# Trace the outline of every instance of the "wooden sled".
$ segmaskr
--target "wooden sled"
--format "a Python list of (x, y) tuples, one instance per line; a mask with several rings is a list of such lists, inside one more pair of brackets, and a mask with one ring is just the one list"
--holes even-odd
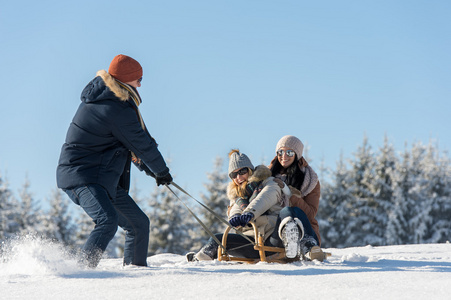
[[(222, 248), (220, 245), (218, 248), (218, 261), (233, 261), (251, 263), (264, 262), (273, 263), (271, 262), (282, 263), (287, 263), (302, 260), (299, 257), (291, 259), (286, 257), (285, 248), (279, 247), (273, 247), (264, 245), (263, 235), (258, 232), (258, 229), (254, 222), (250, 222), (253, 228), (254, 232), (254, 238), (255, 242), (254, 249), (259, 252), (260, 258), (258, 259), (250, 258), (236, 257), (228, 255), (224, 249), (227, 249), (227, 238), (230, 231), (232, 227), (227, 227), (223, 234), (222, 241)], [(331, 253), (322, 252), (320, 248), (315, 247), (319, 249), (321, 254), (317, 253), (313, 259), (318, 259), (320, 254), (324, 261), (329, 256), (331, 256)], [(267, 257), (266, 252), (274, 252), (276, 253)]]

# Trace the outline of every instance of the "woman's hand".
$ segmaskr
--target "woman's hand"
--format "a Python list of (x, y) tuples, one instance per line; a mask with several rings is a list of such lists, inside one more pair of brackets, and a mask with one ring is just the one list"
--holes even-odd
[(247, 212), (241, 215), (237, 214), (231, 217), (229, 221), (229, 224), (234, 227), (238, 227), (247, 225), (252, 219), (254, 216), (254, 214), (250, 212)]
[(237, 214), (233, 216), (229, 219), (229, 224), (233, 227), (239, 227), (241, 223), (240, 219), (241, 215), (239, 214)]
[(254, 214), (250, 212), (247, 212), (245, 213), (240, 216), (240, 220), (241, 226), (244, 226), (248, 224), (254, 216)]

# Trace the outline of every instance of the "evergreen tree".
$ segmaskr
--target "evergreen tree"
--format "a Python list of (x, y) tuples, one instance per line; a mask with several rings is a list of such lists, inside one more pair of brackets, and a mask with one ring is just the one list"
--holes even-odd
[(46, 235), (50, 238), (55, 239), (61, 242), (66, 245), (73, 245), (77, 242), (75, 241), (76, 235), (76, 230), (73, 220), (72, 216), (69, 212), (70, 199), (63, 197), (63, 193), (59, 189), (55, 189), (52, 191), (52, 195), (49, 201), (50, 207), (49, 211), (48, 216), (45, 221), (47, 224)]
[(370, 211), (374, 214), (371, 217), (372, 222), (369, 230), (372, 235), (371, 240), (367, 242), (373, 245), (387, 245), (386, 236), (386, 231), (388, 223), (388, 212), (392, 210), (393, 188), (393, 179), (395, 175), (397, 159), (394, 150), (393, 146), (389, 144), (387, 136), (384, 137), (384, 145), (379, 149), (379, 153), (376, 158), (375, 169), (375, 175), (372, 186), (372, 189), (374, 193), (374, 201), (369, 205), (373, 205)]
[(348, 207), (351, 211), (349, 217), (349, 221), (346, 226), (345, 246), (361, 246), (373, 243), (378, 239), (372, 233), (375, 210), (374, 192), (372, 184), (375, 177), (374, 170), (374, 157), (366, 135), (362, 144), (354, 155), (354, 160), (349, 161), (351, 165), (350, 172), (350, 184), (349, 189), (350, 195)]
[[(149, 255), (164, 253), (184, 254), (193, 247), (193, 242), (191, 238), (195, 231), (191, 217), (183, 205), (169, 190), (164, 187), (159, 187), (153, 192), (149, 200), (150, 211), (149, 215), (150, 223), (150, 228)], [(186, 203), (186, 197), (180, 196), (178, 197)]]
[(410, 152), (405, 151), (400, 162), (399, 160), (395, 166), (396, 170), (393, 174), (392, 180), (393, 180), (392, 184), (393, 194), (391, 202), (391, 206), (388, 212), (388, 220), (385, 235), (387, 244), (391, 245), (404, 244), (411, 242), (409, 232), (408, 217), (409, 219), (409, 207), (412, 207), (413, 201), (411, 194), (412, 184), (410, 168)]
[(420, 241), (422, 243), (426, 242), (431, 243), (444, 242), (448, 240), (451, 234), (450, 218), (451, 214), (450, 171), (450, 162), (449, 158), (443, 159), (440, 156), (439, 150), (430, 143), (425, 149), (424, 159), (420, 163), (422, 179), (421, 182), (422, 187), (421, 191), (422, 207), (425, 214), (422, 221), (422, 226), (424, 226), (423, 234)]
[(18, 233), (23, 235), (30, 234), (45, 234), (44, 222), (43, 221), (44, 217), (40, 208), (29, 190), (30, 186), (29, 180), (26, 179), (19, 193), (20, 200), (19, 209), (15, 214), (16, 221), (19, 226)]
[(407, 219), (409, 223), (409, 234), (411, 238), (410, 243), (418, 244), (423, 242), (426, 235), (428, 225), (431, 224), (430, 215), (430, 211), (432, 202), (430, 198), (430, 186), (427, 178), (429, 174), (428, 170), (429, 166), (429, 162), (425, 162), (426, 156), (426, 147), (421, 143), (417, 143), (413, 145), (411, 152), (412, 152), (410, 166), (410, 172), (412, 176), (412, 182), (411, 197), (413, 202), (409, 204), (408, 210), (409, 215)]
[(340, 159), (337, 163), (336, 169), (332, 174), (332, 183), (322, 183), (320, 205), (318, 215), (318, 221), (320, 225), (320, 231), (322, 238), (322, 247), (345, 247), (346, 243), (346, 236), (351, 235), (352, 233), (347, 225), (350, 221), (352, 206), (350, 199), (352, 198), (349, 192), (349, 187), (351, 184), (349, 176), (349, 173), (343, 160), (343, 155), (341, 154)]
[(15, 208), (17, 207), (17, 202), (12, 195), (7, 180), (4, 180), (0, 173), (0, 241), (4, 241), (18, 231), (19, 225), (16, 221), (15, 217), (17, 213)]
[[(226, 195), (228, 182), (229, 179), (227, 174), (223, 170), (223, 158), (217, 157), (214, 163), (214, 169), (212, 173), (208, 173), (207, 176), (209, 182), (204, 185), (208, 193), (207, 195), (202, 193), (201, 197), (205, 205), (224, 218), (227, 219), (227, 209), (229, 204), (229, 200)], [(202, 213), (202, 220), (212, 233), (220, 233), (224, 232), (226, 225), (219, 220), (211, 213), (203, 208)], [(203, 243), (207, 241), (209, 237), (208, 233), (205, 230), (201, 229)]]

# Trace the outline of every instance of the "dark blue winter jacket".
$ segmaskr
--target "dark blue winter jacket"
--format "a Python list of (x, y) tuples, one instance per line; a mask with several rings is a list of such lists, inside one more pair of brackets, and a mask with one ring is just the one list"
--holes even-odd
[(128, 172), (130, 165), (130, 151), (136, 154), (157, 177), (162, 177), (168, 174), (169, 170), (153, 138), (141, 126), (137, 113), (135, 104), (129, 98), (128, 91), (120, 87), (114, 79), (105, 71), (99, 71), (97, 76), (84, 89), (81, 96), (81, 103), (68, 129), (65, 143), (63, 144), (57, 170), (57, 184), (59, 188), (67, 189), (88, 184), (96, 183), (102, 185), (107, 191), (111, 198), (115, 198), (116, 192), (121, 176), (124, 172)]

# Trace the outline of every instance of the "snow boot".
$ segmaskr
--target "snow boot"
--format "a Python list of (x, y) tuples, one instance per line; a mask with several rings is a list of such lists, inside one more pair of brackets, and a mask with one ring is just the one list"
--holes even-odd
[(283, 243), (285, 249), (286, 257), (290, 259), (300, 256), (300, 252), (299, 243), (303, 236), (304, 235), (303, 230), (303, 226), (301, 222), (297, 218), (293, 219), (292, 217), (288, 217), (281, 221), (279, 228), (279, 235)]
[(318, 245), (316, 240), (311, 236), (306, 234), (300, 242), (300, 253), (304, 258), (308, 254), (313, 247)]
[(194, 252), (190, 252), (186, 254), (186, 258), (188, 262), (205, 261), (210, 261), (214, 259), (212, 258), (206, 254), (201, 251), (200, 251), (196, 253)]
[(327, 253), (322, 251), (322, 249), (318, 246), (313, 246), (310, 251), (306, 254), (306, 258), (310, 260), (317, 260), (322, 262), (327, 259)]
[(189, 252), (186, 254), (186, 258), (188, 262), (198, 261), (196, 257), (195, 259), (195, 252)]

